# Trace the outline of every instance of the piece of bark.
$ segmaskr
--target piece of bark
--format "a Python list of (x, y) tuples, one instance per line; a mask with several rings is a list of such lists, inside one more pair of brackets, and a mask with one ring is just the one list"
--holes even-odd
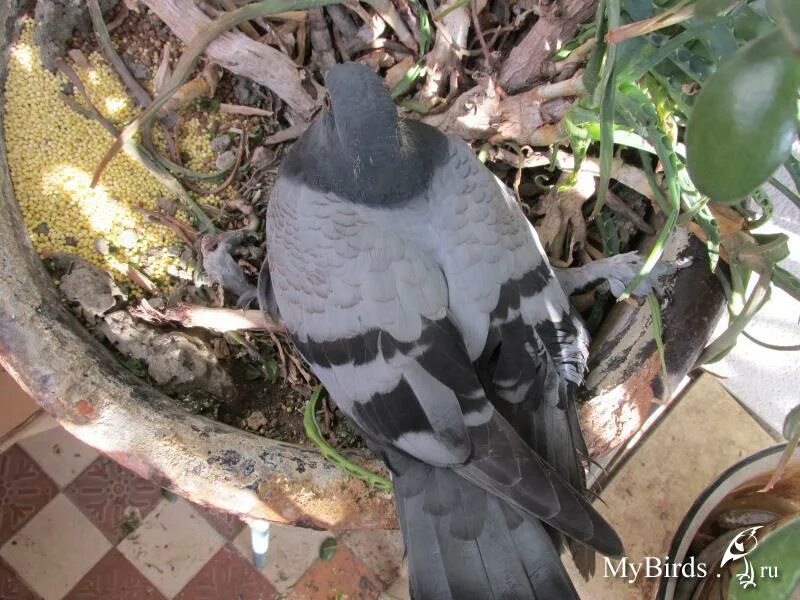
[(336, 62), (331, 35), (329, 31), (321, 8), (309, 9), (309, 17), (308, 22), (311, 45), (319, 64), (324, 72), (333, 66)]
[(555, 266), (566, 267), (572, 263), (574, 250), (586, 244), (586, 223), (582, 213), (583, 204), (596, 192), (595, 177), (583, 171), (579, 171), (574, 184), (562, 190), (562, 186), (566, 185), (573, 174), (565, 171), (560, 176), (557, 182), (543, 199), (537, 208), (537, 212), (544, 215), (543, 219), (537, 223), (536, 228), (540, 241), (550, 260)]
[(437, 28), (433, 47), (426, 57), (426, 68), (427, 76), (420, 95), (420, 100), (428, 104), (435, 98), (447, 95), (445, 85), (449, 80), (451, 72), (460, 68), (461, 64), (460, 52), (466, 48), (470, 24), (470, 19), (467, 7), (463, 6), (454, 7), (459, 0), (450, 0), (440, 6), (440, 12), (451, 11), (441, 19)]
[[(251, 39), (243, 33), (234, 30), (223, 34), (208, 46), (205, 53), (212, 60), (224, 68), (236, 74), (247, 77), (267, 87), (283, 100), (297, 113), (304, 118), (310, 118), (316, 107), (316, 102), (301, 85), (301, 78), (298, 68), (290, 58), (275, 49)], [(211, 23), (211, 19), (204, 14), (192, 0), (143, 0), (146, 5), (163, 21), (169, 26), (173, 33), (185, 43), (189, 43)]]
[(423, 122), (468, 140), (491, 140), (495, 142), (512, 139), (521, 145), (542, 146), (548, 145), (564, 137), (564, 132), (552, 125), (559, 123), (571, 105), (570, 101), (562, 98), (541, 102), (534, 95), (534, 90), (516, 96), (504, 97), (491, 81), (484, 83), (461, 94), (446, 111), (424, 117)]
[(540, 17), (526, 35), (512, 50), (501, 69), (498, 81), (508, 92), (512, 93), (536, 83), (542, 79), (542, 74), (547, 72), (549, 59), (567, 41), (574, 37), (580, 24), (590, 19), (595, 13), (597, 0), (563, 0), (541, 7)]

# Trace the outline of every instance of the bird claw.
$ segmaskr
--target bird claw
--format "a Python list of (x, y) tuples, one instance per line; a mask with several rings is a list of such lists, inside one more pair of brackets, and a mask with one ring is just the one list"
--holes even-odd
[[(606, 280), (604, 284), (613, 295), (618, 298), (623, 295), (624, 291), (640, 271), (645, 261), (645, 257), (634, 251), (618, 255), (608, 258)], [(660, 278), (674, 274), (678, 269), (688, 267), (691, 263), (691, 258), (674, 261), (659, 261), (644, 280), (637, 287), (631, 294), (638, 297), (643, 297), (660, 289)]]

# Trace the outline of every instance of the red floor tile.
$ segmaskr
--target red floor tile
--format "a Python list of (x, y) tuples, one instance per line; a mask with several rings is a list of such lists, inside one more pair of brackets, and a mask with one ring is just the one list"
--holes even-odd
[(193, 504), (196, 511), (203, 516), (214, 529), (227, 540), (231, 541), (241, 532), (245, 525), (240, 518), (229, 513), (221, 512), (211, 508)]
[(152, 483), (139, 477), (111, 460), (104, 458), (99, 458), (82, 473), (63, 491), (114, 545), (118, 543), (136, 528), (142, 520), (149, 514), (162, 498), (161, 489)]
[(226, 545), (216, 554), (184, 588), (175, 598), (175, 600), (218, 600), (222, 599), (239, 600), (268, 600), (278, 597), (271, 583), (256, 571), (249, 561), (244, 558), (230, 545)]
[(64, 600), (163, 600), (164, 596), (116, 549), (112, 549), (83, 577), (67, 595)]
[(376, 600), (383, 590), (383, 586), (374, 573), (363, 563), (340, 541), (337, 549), (330, 561), (317, 560), (300, 579), (295, 585), (288, 597), (292, 600), (328, 600), (341, 594), (349, 600)]
[(15, 445), (0, 456), (0, 547), (17, 532), (59, 492), (57, 486), (27, 454), (24, 450)]
[(39, 596), (29, 589), (22, 579), (18, 577), (14, 571), (0, 558), (0, 599), (5, 600), (40, 600)]

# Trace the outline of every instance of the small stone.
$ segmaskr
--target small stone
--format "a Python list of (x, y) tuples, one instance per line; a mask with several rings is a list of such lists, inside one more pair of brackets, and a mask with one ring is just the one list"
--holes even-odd
[(135, 61), (132, 55), (124, 52), (121, 57), (123, 62), (135, 79), (142, 81), (146, 81), (150, 79), (151, 75), (149, 68)]
[(232, 141), (230, 135), (226, 134), (222, 134), (212, 139), (210, 143), (211, 148), (214, 152), (218, 154), (222, 153), (230, 148)]
[(94, 242), (94, 248), (100, 255), (105, 256), (109, 254), (109, 246), (108, 241), (102, 238), (97, 238)]
[(34, 233), (45, 235), (49, 234), (50, 230), (48, 223), (42, 222), (33, 229)]
[(250, 162), (252, 169), (256, 170), (268, 167), (275, 159), (274, 153), (270, 150), (263, 146), (257, 146), (253, 152)]
[(216, 161), (216, 166), (217, 170), (222, 170), (230, 168), (234, 164), (236, 160), (236, 156), (234, 152), (229, 150), (219, 155)]
[(75, 237), (71, 236), (67, 236), (66, 238), (65, 236), (65, 244), (72, 247), (77, 247), (78, 243), (78, 241)]
[(178, 205), (175, 200), (167, 198), (159, 197), (156, 201), (160, 209), (168, 215), (173, 216), (177, 213)]
[(267, 424), (267, 420), (264, 414), (260, 411), (254, 411), (246, 418), (246, 425), (248, 429), (253, 430), (257, 430)]

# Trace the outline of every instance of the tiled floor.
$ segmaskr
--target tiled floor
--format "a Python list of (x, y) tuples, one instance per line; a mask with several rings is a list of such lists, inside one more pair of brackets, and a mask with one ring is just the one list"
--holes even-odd
[(17, 432), (16, 441), (0, 455), (0, 599), (138, 600), (142, 599), (211, 600), (250, 600), (284, 598), (292, 600), (367, 599), (388, 598), (382, 591), (398, 577), (403, 548), (398, 532), (355, 532), (339, 536), (336, 554), (327, 562), (319, 558), (320, 545), (330, 533), (272, 525), (268, 560), (264, 569), (256, 570), (250, 559), (249, 530), (237, 519), (166, 495), (159, 489), (84, 445), (51, 421), (31, 426), (32, 435)]

